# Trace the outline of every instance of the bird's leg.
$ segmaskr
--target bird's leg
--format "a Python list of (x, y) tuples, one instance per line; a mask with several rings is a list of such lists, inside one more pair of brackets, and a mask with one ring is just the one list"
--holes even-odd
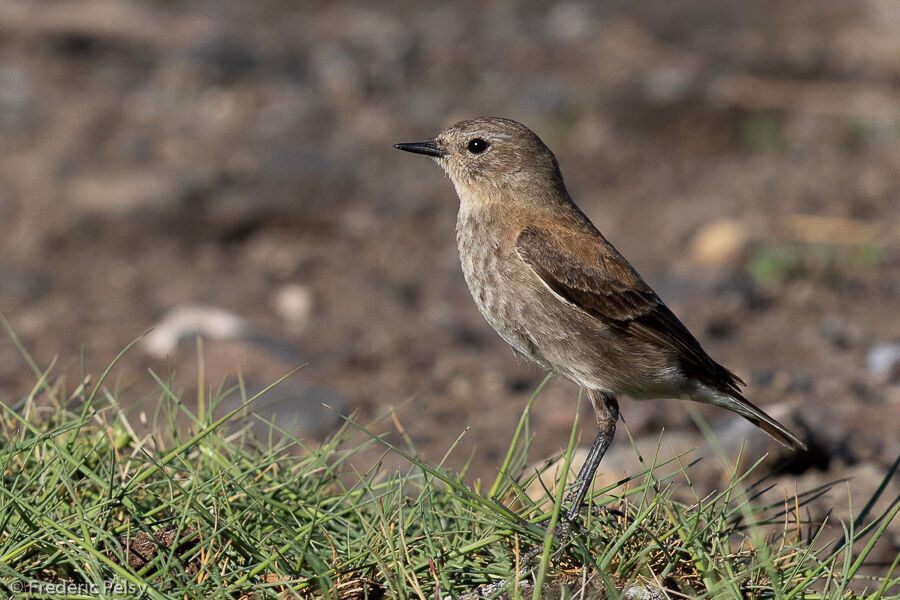
[(571, 504), (566, 514), (566, 518), (557, 532), (557, 538), (563, 540), (567, 539), (571, 524), (579, 515), (584, 504), (584, 500), (593, 482), (595, 473), (601, 461), (614, 437), (619, 411), (617, 399), (611, 394), (592, 390), (588, 390), (588, 394), (592, 402), (599, 430), (592, 444), (576, 479), (573, 491), (568, 494), (565, 500)]
[[(559, 545), (563, 546), (570, 536), (572, 523), (579, 515), (583, 506), (586, 495), (591, 486), (596, 471), (614, 436), (619, 413), (618, 402), (614, 395), (588, 389), (588, 394), (592, 401), (599, 430), (575, 481), (575, 488), (564, 497), (564, 503), (571, 503), (564, 517), (554, 530), (553, 535)], [(543, 551), (543, 547), (537, 547), (526, 555), (523, 562), (527, 563), (534, 559)]]

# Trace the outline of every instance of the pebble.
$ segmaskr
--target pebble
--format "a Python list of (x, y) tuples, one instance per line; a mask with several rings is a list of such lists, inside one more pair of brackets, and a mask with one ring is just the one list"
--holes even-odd
[(624, 597), (628, 600), (662, 600), (667, 597), (662, 590), (645, 586), (633, 586), (624, 591)]
[(244, 319), (222, 308), (201, 304), (186, 304), (174, 308), (164, 314), (162, 318), (154, 325), (153, 329), (142, 341), (142, 347), (151, 355), (158, 358), (164, 358), (172, 353), (181, 341), (198, 335), (215, 340), (222, 340), (238, 338), (247, 334), (251, 330)]
[[(250, 425), (261, 437), (269, 434), (269, 423), (275, 424), (278, 428), (295, 435), (321, 437), (335, 431), (343, 421), (341, 414), (347, 410), (347, 403), (345, 397), (333, 387), (302, 380), (298, 376), (282, 382), (270, 389), (251, 405), (251, 412), (259, 418)], [(251, 397), (268, 386), (269, 382), (247, 383), (247, 396)], [(242, 399), (236, 396), (223, 404), (223, 410), (236, 407)]]
[(885, 342), (877, 345), (871, 348), (867, 354), (866, 361), (866, 367), (869, 373), (873, 375), (882, 382), (895, 382), (900, 380), (900, 342)]
[(722, 267), (735, 265), (745, 257), (749, 238), (746, 228), (740, 222), (730, 219), (721, 219), (708, 224), (695, 233), (689, 244), (689, 255), (692, 261), (699, 265), (711, 267)]
[(287, 284), (277, 290), (272, 300), (274, 310), (283, 321), (287, 329), (293, 333), (300, 333), (305, 329), (309, 322), (313, 306), (313, 295), (308, 287), (297, 284)]

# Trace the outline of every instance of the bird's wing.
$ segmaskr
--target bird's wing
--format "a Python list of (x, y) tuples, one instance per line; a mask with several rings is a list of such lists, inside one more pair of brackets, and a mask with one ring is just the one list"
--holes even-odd
[(654, 346), (671, 351), (677, 358), (685, 374), (731, 396), (742, 398), (737, 384), (744, 384), (738, 377), (711, 359), (689, 331), (616, 250), (596, 230), (580, 231), (575, 228), (544, 229), (529, 225), (519, 234), (516, 244), (517, 254), (555, 294), (606, 324)]

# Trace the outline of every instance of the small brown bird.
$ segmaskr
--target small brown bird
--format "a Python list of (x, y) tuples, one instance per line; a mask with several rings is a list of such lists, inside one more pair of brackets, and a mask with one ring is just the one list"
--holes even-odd
[(537, 135), (519, 122), (500, 118), (482, 118), (455, 123), (430, 142), (396, 144), (395, 148), (432, 157), (449, 174), (460, 200), (457, 227), (457, 243), (466, 282), (482, 315), (516, 353), (574, 382), (586, 390), (594, 408), (599, 431), (578, 476), (567, 515), (570, 521), (578, 515), (596, 470), (613, 437), (619, 412), (617, 396), (624, 395), (636, 400), (675, 397), (716, 405), (737, 413), (791, 449), (806, 449), (805, 445), (786, 428), (749, 402), (737, 387), (744, 384), (736, 375), (710, 358), (690, 332), (574, 203), (565, 188), (556, 158)]

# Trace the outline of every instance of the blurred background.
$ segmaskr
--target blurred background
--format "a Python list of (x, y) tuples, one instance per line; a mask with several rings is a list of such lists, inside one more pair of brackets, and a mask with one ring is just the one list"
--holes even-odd
[[(305, 368), (261, 401), (262, 410), (314, 439), (335, 430), (340, 419), (322, 403), (366, 420), (396, 409), (396, 419), (424, 455), (435, 462), (469, 428), (448, 464), (458, 468), (472, 456), (471, 477), (493, 477), (526, 401), (545, 374), (518, 361), (476, 312), (460, 273), (454, 235), (457, 201), (451, 185), (431, 161), (392, 150), (393, 143), (428, 139), (455, 120), (483, 115), (510, 117), (528, 124), (556, 152), (573, 198), (697, 335), (711, 355), (749, 381), (748, 397), (810, 440), (812, 451), (790, 463), (783, 482), (801, 490), (848, 475), (865, 498), (900, 452), (900, 5), (891, 0), (773, 2), (467, 2), (463, 3), (192, 0), (0, 0), (0, 309), (42, 369), (52, 364), (74, 389), (82, 366), (95, 376), (132, 340), (153, 327), (113, 373), (124, 402), (151, 410), (160, 394), (147, 368), (164, 375), (171, 369), (186, 394), (196, 385), (196, 332), (204, 333), (206, 381), (215, 387), (241, 373), (252, 393), (304, 362)], [(680, 401), (622, 404), (624, 420), (638, 443), (654, 449), (663, 426), (662, 454), (704, 443)], [(556, 454), (567, 442), (578, 395), (574, 385), (554, 380), (533, 410), (534, 459)], [(753, 460), (768, 450), (773, 469), (789, 458), (739, 418), (716, 410), (703, 412), (734, 456), (744, 441)], [(37, 379), (7, 335), (0, 342), (0, 399), (12, 405), (28, 394)], [(615, 478), (634, 454), (623, 434), (604, 466)], [(716, 486), (722, 471), (709, 459), (699, 485)], [(593, 423), (585, 410), (584, 444), (594, 436)]]

